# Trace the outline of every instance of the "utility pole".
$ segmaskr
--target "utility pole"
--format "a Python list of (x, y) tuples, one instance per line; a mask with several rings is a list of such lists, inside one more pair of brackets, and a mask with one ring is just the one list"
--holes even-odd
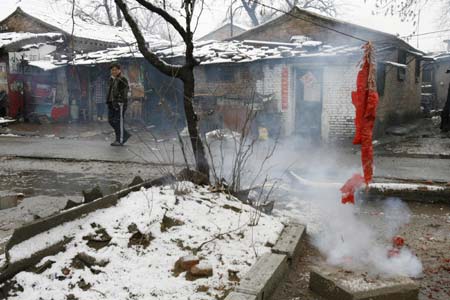
[(419, 33), (420, 19), (421, 9), (419, 9), (418, 12), (417, 26), (416, 29), (417, 38), (417, 42), (416, 45), (418, 49), (419, 47), (419, 37), (420, 39)]

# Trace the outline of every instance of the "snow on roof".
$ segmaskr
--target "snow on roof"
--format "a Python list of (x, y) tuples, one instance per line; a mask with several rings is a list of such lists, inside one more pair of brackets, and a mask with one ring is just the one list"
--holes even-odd
[(62, 37), (61, 33), (38, 33), (40, 34), (25, 32), (7, 32), (3, 33), (0, 33), (0, 48), (10, 45), (14, 43), (30, 39), (39, 38), (43, 38), (41, 37), (52, 39), (56, 39)]
[(41, 60), (37, 61), (30, 61), (29, 60), (28, 65), (36, 67), (44, 71), (50, 71), (58, 68), (63, 67), (66, 65), (67, 61), (61, 62), (57, 62), (50, 60)]
[[(36, 3), (22, 4), (18, 6), (15, 12), (22, 12), (64, 32), (67, 34), (72, 34), (72, 28), (73, 30), (73, 35), (77, 37), (113, 43), (128, 44), (137, 42), (133, 34), (129, 29), (100, 24), (92, 22), (91, 23), (79, 17), (75, 16), (75, 24), (73, 27), (73, 21), (71, 15), (67, 10), (67, 7), (60, 5), (51, 5), (47, 4), (37, 5)], [(163, 40), (160, 36), (146, 33), (144, 35), (147, 42), (152, 43), (158, 43)]]
[[(221, 63), (247, 62), (265, 59), (292, 57), (336, 56), (339, 55), (347, 55), (361, 52), (360, 47), (351, 46), (345, 47), (334, 47), (327, 45), (322, 46), (322, 42), (315, 42), (315, 44), (307, 41), (307, 45), (299, 43), (278, 43), (259, 41), (245, 41), (226, 41), (222, 42), (212, 41), (205, 43), (201, 46), (197, 45), (194, 51), (194, 55), (202, 64)], [(183, 56), (184, 52), (184, 46), (175, 49), (171, 48), (159, 51), (156, 54), (164, 57), (174, 57)]]
[(401, 68), (403, 69), (407, 69), (407, 65), (405, 64), (401, 64), (396, 62), (388, 61), (384, 61), (381, 63), (395, 67)]
[[(305, 42), (306, 46), (299, 43), (279, 43), (259, 41), (204, 41), (195, 43), (194, 56), (202, 64), (249, 62), (267, 59), (271, 59), (293, 57), (329, 57), (346, 55), (359, 54), (363, 50), (358, 46), (341, 46), (335, 47), (327, 45), (322, 45), (322, 42), (314, 41)], [(103, 63), (108, 63), (127, 58), (144, 58), (137, 48), (134, 44), (133, 46), (111, 48), (104, 50), (75, 55), (75, 61), (69, 64), (82, 65), (93, 65)], [(179, 58), (184, 57), (185, 49), (185, 45), (175, 45), (176, 46), (152, 51), (161, 58)]]

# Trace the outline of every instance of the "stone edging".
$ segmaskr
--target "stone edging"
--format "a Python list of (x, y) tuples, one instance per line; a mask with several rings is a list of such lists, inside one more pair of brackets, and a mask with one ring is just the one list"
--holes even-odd
[(241, 280), (239, 286), (224, 299), (226, 300), (268, 300), (280, 282), (287, 273), (290, 265), (299, 257), (301, 244), (307, 228), (303, 225), (295, 223), (289, 223), (283, 230), (276, 243), (272, 249), (272, 253), (268, 253), (261, 256), (258, 260)]
[(107, 208), (116, 205), (118, 200), (126, 196), (132, 192), (143, 188), (149, 188), (153, 186), (159, 186), (165, 184), (174, 180), (174, 176), (168, 175), (149, 181), (144, 182), (124, 189), (110, 195), (105, 196), (88, 203), (78, 206), (49, 217), (35, 221), (19, 228), (15, 229), (11, 237), (8, 241), (5, 247), (5, 256), (7, 260), (7, 264), (0, 271), (0, 283), (3, 283), (14, 276), (18, 273), (37, 263), (44, 257), (55, 254), (63, 250), (67, 240), (61, 241), (54, 245), (48, 247), (33, 254), (31, 258), (24, 259), (13, 263), (9, 263), (9, 250), (14, 246), (39, 234), (47, 231), (64, 223), (69, 222), (82, 217), (99, 209)]

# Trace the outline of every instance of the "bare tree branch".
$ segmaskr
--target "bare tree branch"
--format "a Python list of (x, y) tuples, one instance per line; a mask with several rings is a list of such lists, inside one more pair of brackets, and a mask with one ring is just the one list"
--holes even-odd
[(126, 5), (123, 0), (114, 0), (122, 12), (132, 31), (137, 41), (138, 47), (140, 51), (144, 56), (148, 60), (156, 67), (162, 72), (167, 75), (173, 77), (178, 77), (181, 70), (181, 66), (170, 65), (166, 63), (166, 62), (162, 60), (156, 55), (147, 49), (146, 42), (144, 37), (136, 22), (133, 18), (129, 13)]
[(111, 10), (109, 5), (108, 0), (103, 0), (103, 6), (105, 9), (105, 11), (107, 15), (109, 23), (112, 26), (114, 26), (115, 23), (112, 16)]
[(137, 2), (149, 10), (159, 15), (165, 20), (173, 26), (183, 39), (186, 43), (187, 33), (186, 31), (177, 20), (166, 11), (163, 9), (154, 5), (151, 3), (145, 0), (136, 0)]

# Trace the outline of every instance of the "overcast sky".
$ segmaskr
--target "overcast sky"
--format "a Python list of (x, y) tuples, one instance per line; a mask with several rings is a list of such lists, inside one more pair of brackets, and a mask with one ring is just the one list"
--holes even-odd
[[(414, 30), (412, 24), (401, 23), (396, 17), (372, 16), (372, 12), (374, 0), (368, 0), (366, 5), (363, 0), (337, 0), (338, 4), (338, 18), (350, 22), (402, 36), (410, 35)], [(198, 37), (207, 33), (218, 26), (225, 16), (225, 3), (230, 2), (223, 0), (214, 0), (214, 4), (210, 6), (208, 11), (202, 15), (196, 35)], [(420, 34), (446, 29), (439, 27), (439, 5), (434, 1), (429, 1), (430, 3), (421, 12), (419, 31)], [(445, 50), (445, 46), (443, 40), (450, 37), (450, 30), (448, 32), (419, 36), (419, 49), (426, 51), (432, 51)], [(0, 18), (2, 19), (12, 12), (17, 5), (47, 5), (53, 0), (0, 0)], [(410, 43), (414, 46), (417, 46), (417, 37), (410, 39)], [(49, 8), (54, 10), (54, 7)]]

